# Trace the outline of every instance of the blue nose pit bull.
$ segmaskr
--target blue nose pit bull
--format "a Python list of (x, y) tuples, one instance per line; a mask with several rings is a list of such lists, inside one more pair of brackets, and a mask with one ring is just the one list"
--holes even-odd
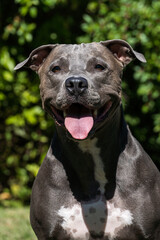
[(29, 58), (17, 65), (16, 70), (22, 67), (28, 67), (37, 72), (40, 78), (40, 90), (43, 108), (52, 116), (56, 123), (56, 132), (45, 159), (42, 164), (33, 186), (31, 201), (31, 224), (39, 240), (89, 240), (93, 239), (112, 240), (160, 240), (160, 175), (154, 164), (138, 142), (132, 135), (124, 120), (121, 101), (121, 78), (123, 69), (134, 57), (145, 63), (145, 56), (133, 50), (129, 44), (122, 40), (111, 40), (103, 42), (75, 45), (44, 45), (31, 52)]

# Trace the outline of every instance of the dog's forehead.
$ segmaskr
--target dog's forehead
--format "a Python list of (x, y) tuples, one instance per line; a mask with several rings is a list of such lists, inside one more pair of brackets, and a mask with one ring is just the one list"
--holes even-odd
[[(66, 57), (69, 61), (69, 59), (73, 59), (78, 58), (80, 61), (80, 59), (87, 60), (87, 59), (93, 57), (91, 56), (98, 57), (102, 57), (104, 54), (105, 47), (100, 43), (92, 42), (94, 43), (90, 43), (74, 44), (63, 44), (58, 45), (54, 51), (53, 56), (57, 57), (61, 56)], [(106, 51), (107, 53), (107, 48)]]

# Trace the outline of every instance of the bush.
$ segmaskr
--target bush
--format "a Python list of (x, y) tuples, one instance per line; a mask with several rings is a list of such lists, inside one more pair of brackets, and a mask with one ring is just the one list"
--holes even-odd
[(41, 163), (49, 146), (54, 130), (54, 124), (51, 118), (45, 114), (41, 107), (41, 102), (39, 94), (39, 81), (37, 76), (29, 70), (17, 72), (13, 71), (15, 64), (26, 58), (32, 49), (40, 45), (50, 43), (65, 43), (98, 41), (109, 39), (120, 38), (127, 41), (138, 51), (143, 53), (147, 60), (147, 64), (140, 64), (137, 60), (131, 63), (124, 72), (123, 85), (126, 119), (130, 125), (134, 134), (141, 142), (144, 147), (151, 156), (157, 165), (159, 164), (160, 134), (160, 76), (159, 72), (160, 58), (160, 26), (159, 21), (160, 3), (158, 0), (150, 1), (143, 0), (139, 1), (123, 0), (114, 0), (110, 1), (104, 0), (99, 1), (57, 0), (33, 0), (29, 1), (23, 0), (16, 0), (8, 4), (3, 0), (1, 4), (2, 18), (0, 32), (2, 43), (0, 47), (0, 52), (1, 56), (0, 61), (0, 106), (1, 110), (0, 119), (1, 123), (0, 128), (0, 150), (1, 154), (0, 165), (0, 200), (13, 198), (19, 200), (23, 203), (28, 203), (32, 184)]

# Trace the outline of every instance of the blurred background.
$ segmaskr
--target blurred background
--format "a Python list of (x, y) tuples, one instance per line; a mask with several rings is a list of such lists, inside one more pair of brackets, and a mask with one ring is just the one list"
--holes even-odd
[[(39, 80), (36, 74), (28, 69), (16, 72), (13, 69), (16, 64), (28, 57), (29, 53), (35, 48), (41, 45), (51, 43), (76, 43), (96, 41), (119, 38), (128, 41), (136, 51), (143, 53), (147, 60), (147, 64), (140, 63), (136, 60), (129, 64), (124, 71), (123, 80), (123, 101), (125, 112), (125, 117), (134, 135), (141, 143), (144, 148), (152, 158), (156, 165), (160, 170), (160, 0), (87, 0), (83, 1), (75, 0), (1, 0), (0, 3), (0, 207), (0, 238), (4, 240), (21, 239), (35, 239), (31, 232), (28, 219), (28, 208), (32, 185), (40, 165), (42, 162), (50, 143), (54, 130), (54, 121), (41, 109), (41, 102), (39, 94)], [(23, 218), (23, 226), (19, 228)]]

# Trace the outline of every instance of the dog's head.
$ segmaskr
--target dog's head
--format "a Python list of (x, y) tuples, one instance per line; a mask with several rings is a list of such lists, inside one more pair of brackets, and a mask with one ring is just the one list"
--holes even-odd
[(133, 50), (131, 46), (126, 42), (122, 40), (110, 40), (98, 43), (92, 43), (76, 45), (55, 44), (42, 46), (33, 50), (27, 59), (20, 63), (15, 68), (15, 70), (25, 66), (30, 68), (38, 73), (41, 81), (40, 86), (40, 90), (43, 108), (55, 119), (56, 123), (66, 129), (69, 136), (77, 140), (83, 140), (90, 136), (101, 126), (113, 116), (121, 101), (121, 78), (123, 69), (134, 57), (143, 62), (147, 62), (146, 61), (143, 55)]

